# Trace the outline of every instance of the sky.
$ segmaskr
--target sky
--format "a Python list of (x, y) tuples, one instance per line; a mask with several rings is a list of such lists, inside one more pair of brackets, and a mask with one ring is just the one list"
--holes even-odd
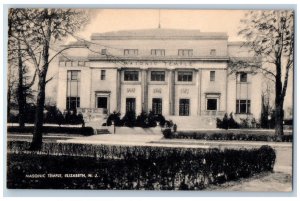
[(241, 10), (182, 10), (160, 9), (93, 9), (91, 12), (91, 23), (81, 32), (77, 34), (88, 39), (92, 33), (97, 33), (121, 30), (141, 29), (158, 28), (160, 22), (161, 28), (180, 29), (196, 29), (205, 32), (227, 32), (229, 36), (229, 40), (232, 41), (243, 40), (237, 34), (240, 20), (244, 15), (245, 11)]
[[(122, 30), (145, 29), (158, 28), (159, 24), (161, 28), (172, 29), (193, 29), (199, 30), (202, 32), (226, 32), (229, 37), (228, 41), (241, 41), (244, 39), (237, 35), (240, 25), (240, 21), (244, 16), (247, 10), (196, 10), (152, 9), (89, 9), (90, 17), (90, 23), (81, 31), (74, 35), (76, 35), (89, 40), (92, 33), (99, 33)], [(51, 100), (56, 101), (58, 62), (54, 62), (49, 69), (49, 77), (55, 75), (54, 81), (49, 82), (46, 91)], [(292, 103), (292, 80), (289, 84), (285, 105), (289, 107)], [(70, 37), (65, 42), (67, 43), (76, 39)]]

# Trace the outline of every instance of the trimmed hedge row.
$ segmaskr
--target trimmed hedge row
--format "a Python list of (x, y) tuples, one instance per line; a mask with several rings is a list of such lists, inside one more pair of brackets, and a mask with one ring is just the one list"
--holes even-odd
[[(87, 136), (95, 134), (92, 127), (61, 127), (47, 126), (43, 126), (43, 133), (53, 133), (72, 134), (79, 134)], [(14, 133), (33, 133), (34, 127), (32, 126), (27, 126), (23, 128), (16, 126), (8, 126), (7, 128), (7, 132)]]
[[(253, 134), (233, 133), (210, 133), (196, 132), (192, 132), (182, 131), (174, 133), (169, 129), (165, 129), (163, 132), (164, 137), (168, 139), (174, 138), (183, 139), (191, 139), (212, 140), (229, 140), (250, 141), (275, 141), (277, 140), (275, 135), (261, 134)], [(292, 142), (293, 140), (293, 136), (291, 135), (283, 135), (282, 138), (282, 142)], [(242, 129), (241, 132), (243, 132)]]
[[(29, 152), (25, 150), (30, 146), (28, 142), (8, 142), (8, 188), (47, 188), (64, 189), (68, 188), (75, 189), (134, 189), (157, 190), (201, 190), (211, 184), (222, 183), (228, 181), (251, 176), (264, 171), (272, 171), (276, 157), (275, 152), (270, 146), (263, 146), (258, 149), (226, 149), (222, 150), (214, 148), (207, 149), (158, 147), (146, 146), (123, 146), (101, 145), (66, 144), (54, 143), (44, 143), (43, 148), (40, 152)], [(81, 178), (36, 179), (24, 178), (24, 174), (32, 174), (47, 173), (74, 174), (82, 173), (94, 175), (93, 177)]]

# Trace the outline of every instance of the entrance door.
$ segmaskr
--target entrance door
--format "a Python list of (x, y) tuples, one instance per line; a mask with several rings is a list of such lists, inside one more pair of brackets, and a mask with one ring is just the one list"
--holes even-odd
[(153, 98), (152, 101), (152, 110), (154, 114), (162, 114), (162, 99), (160, 98)]
[(126, 112), (133, 111), (135, 112), (135, 108), (136, 104), (135, 98), (126, 98)]
[(107, 97), (97, 97), (97, 108), (107, 109)]
[(190, 100), (188, 99), (179, 99), (179, 116), (189, 116), (189, 110)]

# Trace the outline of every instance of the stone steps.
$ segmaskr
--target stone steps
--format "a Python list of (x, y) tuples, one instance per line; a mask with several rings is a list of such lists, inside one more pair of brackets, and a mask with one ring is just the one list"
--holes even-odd
[(95, 129), (95, 134), (99, 135), (100, 134), (110, 134), (110, 131), (107, 129)]

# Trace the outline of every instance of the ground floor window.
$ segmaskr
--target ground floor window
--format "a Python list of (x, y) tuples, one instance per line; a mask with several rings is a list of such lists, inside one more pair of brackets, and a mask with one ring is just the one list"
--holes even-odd
[(179, 99), (179, 116), (189, 116), (190, 100), (188, 99)]
[(100, 108), (107, 109), (107, 97), (97, 97), (97, 108)]
[(154, 114), (162, 114), (162, 99), (160, 98), (153, 98), (152, 101), (152, 110)]
[(217, 109), (217, 99), (213, 98), (209, 98), (208, 100), (207, 98), (207, 110), (212, 111), (216, 111)]
[(67, 97), (66, 104), (66, 109), (69, 110), (74, 110), (79, 107), (80, 107), (80, 97)]
[(236, 100), (236, 113), (239, 114), (249, 114), (251, 110), (250, 111), (251, 107), (251, 103), (250, 100)]
[(126, 112), (129, 112), (134, 111), (135, 112), (136, 105), (136, 101), (135, 98), (126, 98)]

